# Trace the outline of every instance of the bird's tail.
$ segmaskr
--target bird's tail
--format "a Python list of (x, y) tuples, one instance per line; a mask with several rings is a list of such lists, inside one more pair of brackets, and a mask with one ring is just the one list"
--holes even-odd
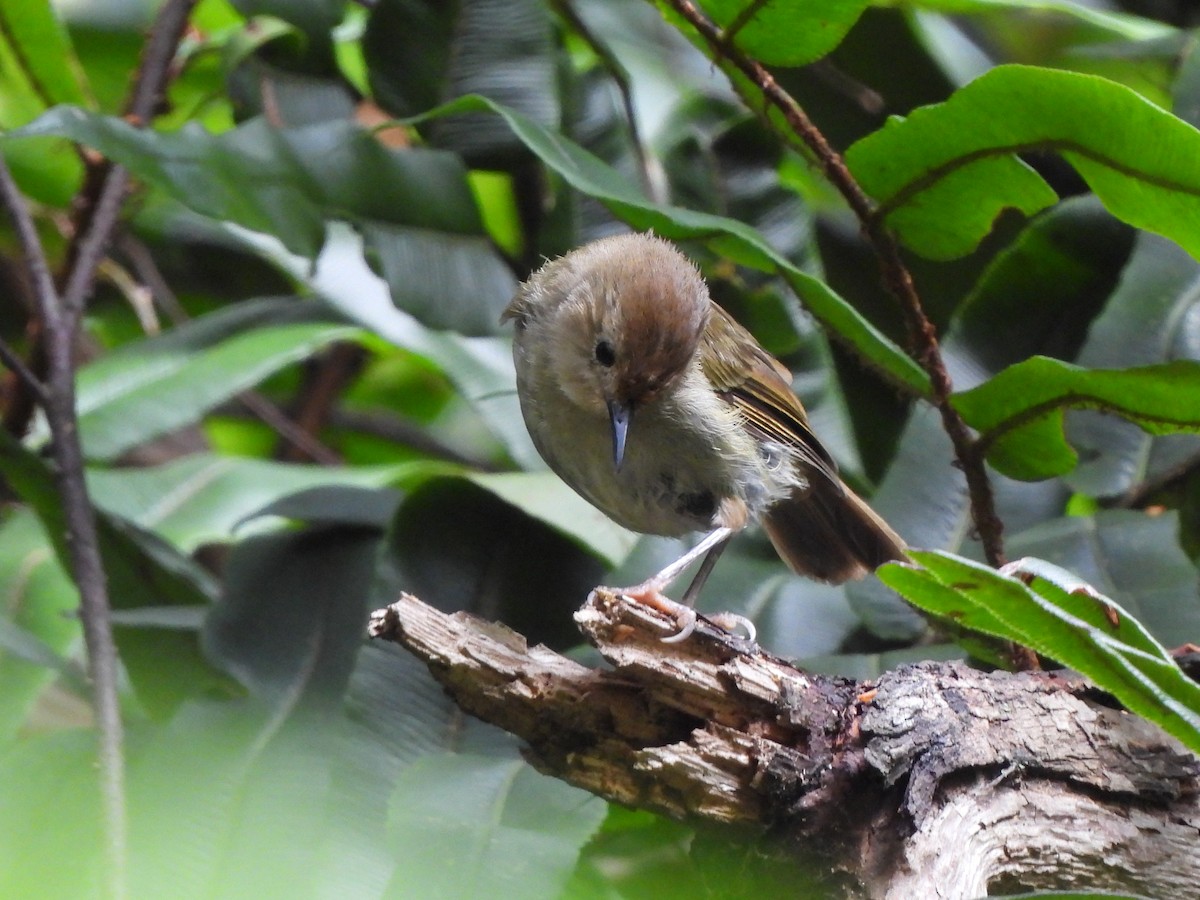
[(789, 498), (773, 506), (764, 516), (763, 525), (774, 547), (784, 561), (799, 574), (835, 584), (862, 577), (887, 561), (905, 558), (905, 543), (869, 506), (848, 487), (836, 480), (816, 478), (803, 490), (798, 490)]

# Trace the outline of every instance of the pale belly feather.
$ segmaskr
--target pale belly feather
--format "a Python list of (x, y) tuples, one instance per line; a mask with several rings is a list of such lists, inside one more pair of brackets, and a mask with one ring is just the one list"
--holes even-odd
[[(619, 472), (614, 465), (611, 427), (604, 412), (580, 409), (558, 390), (542, 391), (543, 404), (536, 417), (523, 403), (523, 411), (533, 440), (553, 470), (586, 499), (624, 527), (643, 533), (672, 536), (710, 529), (720, 523), (714, 520), (723, 499), (743, 500), (752, 519), (796, 484), (788, 466), (781, 466), (779, 448), (763, 448), (741, 427), (734, 410), (708, 389), (698, 373), (689, 373), (679, 390), (633, 411), (623, 464)], [(695, 412), (685, 419), (680, 411), (683, 404)]]

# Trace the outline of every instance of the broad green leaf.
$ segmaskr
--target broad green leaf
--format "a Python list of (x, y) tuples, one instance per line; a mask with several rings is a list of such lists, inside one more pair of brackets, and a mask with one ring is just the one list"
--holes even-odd
[[(879, 569), (879, 577), (924, 610), (958, 625), (1017, 642), (1082, 673), (1132, 711), (1152, 721), (1196, 752), (1200, 752), (1200, 686), (1185, 676), (1161, 645), (1128, 613), (1111, 599), (1072, 584), (1083, 584), (1062, 571), (1068, 590), (1039, 576), (1028, 586), (1017, 578), (1004, 576), (984, 565), (940, 552), (912, 551), (913, 564), (890, 563)], [(1041, 562), (1038, 571), (1057, 568)]]
[(239, 537), (239, 528), (252, 517), (264, 515), (288, 515), (285, 498), (320, 487), (374, 489), (411, 485), (423, 478), (454, 470), (442, 463), (403, 463), (390, 466), (338, 467), (292, 464), (200, 453), (180, 458), (153, 468), (94, 469), (87, 478), (97, 505), (165, 538), (188, 554), (205, 544), (232, 542)]
[[(914, 111), (907, 119), (896, 118), (849, 149), (846, 160), (865, 190), (880, 203), (879, 213), (911, 248), (934, 259), (950, 259), (970, 252), (989, 231), (1001, 210), (1011, 207), (1029, 215), (1057, 201), (1056, 193), (1015, 154), (1039, 151), (1059, 152), (1078, 171), (1112, 213), (1128, 223), (1175, 240), (1195, 257), (1200, 255), (1200, 131), (1120, 85), (1094, 76), (1011, 64), (996, 68), (964, 87), (945, 102)], [(1154, 135), (1154, 153), (1146, 153), (1147, 135)]]
[[(42, 108), (62, 103), (83, 104), (87, 102), (86, 78), (75, 55), (68, 32), (59, 20), (49, 0), (0, 0), (0, 59), (8, 77), (5, 100), (0, 107), (8, 107), (12, 103), (11, 88), (18, 83), (33, 96)], [(0, 112), (0, 122), (9, 127), (16, 124), (10, 107)]]
[(233, 675), (278, 716), (290, 715), (296, 710), (320, 711), (339, 703), (360, 645), (368, 611), (367, 600), (381, 534), (373, 528), (311, 528), (250, 538), (234, 546), (227, 566), (222, 594), (204, 626), (204, 648), (210, 659)]
[[(98, 511), (96, 524), (111, 606), (115, 609), (168, 605), (191, 607), (209, 604), (217, 591), (211, 575), (161, 539), (123, 519)], [(167, 715), (186, 697), (224, 686), (224, 680), (204, 661), (195, 635), (184, 632), (150, 633), (136, 629), (114, 629), (121, 659), (143, 706), (153, 715)], [(0, 471), (17, 494), (35, 510), (64, 569), (70, 567), (67, 524), (51, 471), (42, 459), (28, 451), (0, 429)]]
[(495, 333), (499, 314), (515, 291), (515, 280), (486, 237), (462, 162), (452, 154), (418, 147), (394, 152), (351, 121), (331, 121), (285, 129), (273, 127), (258, 117), (217, 136), (192, 121), (171, 134), (135, 129), (121, 119), (101, 116), (66, 106), (53, 109), (34, 122), (4, 137), (5, 144), (33, 134), (66, 137), (93, 148), (129, 168), (133, 175), (168, 192), (173, 198), (203, 215), (277, 237), (291, 251), (312, 259), (323, 246), (326, 219), (345, 219), (360, 225), (389, 282), (396, 303), (433, 326), (477, 334)]
[(466, 473), (469, 480), (530, 515), (543, 521), (603, 558), (611, 565), (618, 565), (625, 559), (637, 539), (637, 535), (619, 526), (568, 487), (558, 476), (548, 472), (532, 473)]
[[(1072, 197), (1032, 219), (1011, 244), (994, 257), (958, 309), (941, 345), (957, 391), (974, 387), (1007, 366), (1037, 354), (1093, 366), (1107, 365), (1075, 358), (1087, 336), (1089, 326), (1117, 282), (1134, 242), (1136, 232), (1110, 215), (1094, 196)], [(1155, 238), (1166, 246), (1175, 246)]]
[(266, 517), (279, 517), (310, 524), (373, 527), (382, 531), (390, 523), (403, 496), (400, 491), (389, 488), (371, 488), (340, 484), (320, 484), (279, 498), (252, 513), (245, 521)]
[[(1148, 18), (1097, 8), (1069, 0), (914, 0), (909, 4), (915, 8), (954, 15), (1010, 14), (1034, 16), (1044, 19), (1049, 16), (1075, 20), (1091, 29), (1090, 34), (1095, 42), (1105, 38), (1110, 40), (1147, 41), (1176, 34), (1176, 30), (1163, 23)], [(1027, 21), (1023, 18), (1016, 21)]]
[(636, 229), (649, 229), (666, 238), (705, 240), (715, 252), (725, 255), (740, 264), (781, 275), (821, 323), (856, 349), (867, 363), (921, 395), (928, 394), (928, 378), (917, 364), (824, 283), (793, 265), (749, 226), (732, 219), (677, 207), (659, 205), (645, 199), (623, 176), (583, 148), (511, 110), (482, 97), (466, 97), (425, 114), (421, 119), (488, 110), (500, 115), (523, 143), (572, 187), (598, 200)]
[(454, 332), (432, 330), (392, 303), (386, 284), (364, 261), (362, 241), (356, 233), (335, 222), (314, 265), (290, 253), (276, 241), (254, 233), (231, 229), (239, 239), (320, 295), (327, 303), (389, 342), (428, 359), (442, 371), (468, 403), (475, 408), (521, 468), (536, 470), (546, 468), (526, 431), (519, 407), (510, 341), (491, 337), (467, 337)]
[(1200, 575), (1180, 545), (1180, 517), (1174, 510), (1152, 516), (1139, 510), (1101, 510), (1091, 516), (1057, 517), (1021, 531), (1014, 529), (1006, 544), (1010, 556), (1035, 555), (1079, 576), (1127, 609), (1160, 641), (1169, 647), (1200, 637)]
[[(4, 835), (0, 842), (0, 897), (79, 897), (96, 896), (105, 877), (99, 850), (103, 845), (95, 733), (89, 729), (72, 728), (31, 735), (0, 756), (0, 782), (6, 786), (0, 793), (0, 822), (4, 823)], [(62, 863), (67, 857), (74, 861), (70, 866)]]
[(409, 492), (389, 530), (381, 558), (375, 596), (386, 604), (402, 589), (446, 610), (464, 609), (504, 623), (534, 642), (565, 646), (579, 642), (572, 615), (601, 580), (605, 567), (598, 554), (489, 491), (463, 478), (437, 478)]
[(389, 829), (398, 866), (387, 897), (438, 897), (519, 896), (525, 898), (558, 898), (583, 848), (604, 819), (606, 805), (600, 799), (535, 771), (523, 761), (466, 754), (441, 754), (420, 759), (399, 776), (390, 802)]
[(29, 509), (13, 508), (7, 510), (0, 525), (0, 595), (5, 613), (0, 622), (0, 683), (5, 687), (0, 693), (0, 746), (4, 746), (20, 729), (38, 696), (69, 665), (65, 658), (80, 639), (80, 624), (75, 614), (79, 601), (78, 592), (59, 563), (49, 539), (34, 514)]
[[(443, 101), (467, 94), (482, 94), (551, 128), (560, 122), (558, 46), (548, 8), (538, 0), (464, 0), (455, 4), (422, 0), (384, 0), (373, 7), (362, 41), (373, 91), (380, 104), (398, 116), (415, 115)], [(502, 123), (489, 116), (472, 116), (433, 122), (427, 132), (432, 145), (457, 152), (473, 167), (488, 169), (503, 168), (522, 158), (520, 143)]]
[(362, 331), (344, 322), (332, 320), (321, 306), (288, 298), (273, 298), (237, 305), (183, 325), (161, 336), (130, 344), (104, 356), (80, 371), (78, 409), (85, 454), (92, 460), (110, 460), (133, 447), (194, 422), (223, 401), (255, 385), (283, 367), (303, 359), (334, 342), (359, 338)]
[[(768, 65), (799, 66), (815, 61), (834, 49), (869, 5), (868, 0), (784, 0), (784, 2), (760, 3), (733, 36), (734, 45), (750, 56)], [(703, 0), (698, 4), (723, 30), (742, 20), (743, 11), (754, 5), (747, 0)]]
[(337, 765), (327, 731), (310, 720), (302, 728), (296, 719), (248, 700), (237, 702), (196, 701), (188, 704), (166, 725), (138, 734), (139, 753), (131, 756), (126, 777), (129, 824), (129, 879), (131, 896), (154, 896), (169, 882), (173, 899), (188, 900), (311, 895), (311, 883), (320, 852), (328, 813), (331, 770)]
[[(68, 103), (87, 105), (95, 101), (89, 97), (85, 77), (68, 35), (49, 0), (0, 0), (0, 112), (0, 129), (10, 129), (24, 125), (55, 104)], [(3, 144), (3, 154), (17, 181), (31, 196), (44, 203), (60, 206), (66, 205), (82, 178), (83, 165), (72, 149), (53, 141), (41, 139), (17, 144)]]
[[(332, 771), (331, 800), (326, 814), (328, 826), (318, 877), (313, 879), (319, 896), (381, 897), (397, 866), (387, 835), (389, 791), (396, 777), (420, 758), (448, 751), (477, 754), (518, 761), (520, 749), (515, 737), (462, 713), (421, 661), (393, 643), (374, 640), (360, 649), (343, 704), (344, 714), (335, 729), (321, 724), (321, 731), (335, 741), (330, 749), (336, 761)], [(393, 592), (373, 591), (372, 605), (382, 605), (395, 599)]]
[[(1090, 368), (1119, 368), (1162, 363), (1180, 359), (1200, 360), (1200, 265), (1177, 246), (1157, 236), (1143, 233), (1137, 237), (1136, 248), (1102, 314), (1093, 322), (1076, 362)], [(1113, 496), (1147, 480), (1175, 470), (1196, 454), (1200, 439), (1191, 435), (1152, 436), (1132, 423), (1120, 422), (1098, 413), (1080, 411), (1067, 416), (1066, 433), (1070, 444), (1078, 449), (1083, 462), (1068, 476), (1068, 483), (1076, 490), (1095, 497)]]
[(1185, 361), (1120, 370), (1089, 370), (1043, 357), (1035, 357), (1008, 368), (981, 386), (952, 397), (955, 407), (988, 444), (988, 459), (1000, 471), (1017, 479), (1034, 480), (1064, 474), (1072, 469), (1078, 457), (1063, 435), (1063, 410), (1069, 408), (1097, 409), (1123, 417), (1152, 435), (1200, 431), (1200, 406), (1195, 402), (1200, 393), (1200, 362)]
[(698, 97), (676, 108), (654, 142), (670, 185), (670, 194), (678, 205), (727, 216), (752, 226), (775, 250), (806, 270), (815, 266), (813, 212), (795, 190), (783, 184), (779, 172), (784, 151), (763, 124), (739, 104), (722, 104), (709, 97)]

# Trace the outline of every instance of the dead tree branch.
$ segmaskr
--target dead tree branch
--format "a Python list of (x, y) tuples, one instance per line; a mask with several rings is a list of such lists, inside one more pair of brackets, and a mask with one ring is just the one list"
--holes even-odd
[(597, 590), (575, 619), (614, 670), (595, 671), (540, 646), (529, 648), (520, 634), (462, 613), (446, 616), (408, 595), (372, 616), (371, 636), (399, 642), (424, 661), (462, 709), (522, 737), (535, 767), (613, 801), (680, 819), (730, 825), (779, 849), (820, 846), (832, 865), (854, 875), (858, 896), (890, 899), (980, 896), (995, 882), (1032, 889), (1072, 886), (1178, 897), (1194, 891), (1200, 871), (1195, 845), (1200, 830), (1199, 759), (1151, 724), (1119, 710), (1081, 678), (1042, 673), (981, 673), (959, 663), (910, 665), (869, 682), (810, 675), (750, 643), (701, 624), (698, 636), (680, 644), (660, 643), (676, 627), (646, 608)]

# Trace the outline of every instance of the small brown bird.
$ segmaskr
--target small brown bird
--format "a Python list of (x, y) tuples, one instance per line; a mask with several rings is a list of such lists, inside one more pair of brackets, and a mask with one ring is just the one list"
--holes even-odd
[(798, 573), (833, 584), (860, 577), (887, 561), (903, 557), (904, 543), (895, 532), (840, 480), (834, 461), (810, 431), (805, 410), (791, 388), (791, 373), (759, 345), (752, 335), (712, 301), (700, 273), (671, 243), (651, 235), (631, 234), (601, 239), (545, 264), (523, 284), (501, 318), (515, 321), (514, 355), (522, 414), (535, 445), (548, 464), (567, 484), (620, 525), (640, 533), (675, 536), (703, 530), (710, 533), (684, 557), (644, 583), (620, 592), (677, 617), (684, 638), (696, 621), (694, 612), (666, 599), (660, 592), (702, 553), (706, 558), (683, 599), (688, 608), (733, 533), (759, 520), (780, 556)]

